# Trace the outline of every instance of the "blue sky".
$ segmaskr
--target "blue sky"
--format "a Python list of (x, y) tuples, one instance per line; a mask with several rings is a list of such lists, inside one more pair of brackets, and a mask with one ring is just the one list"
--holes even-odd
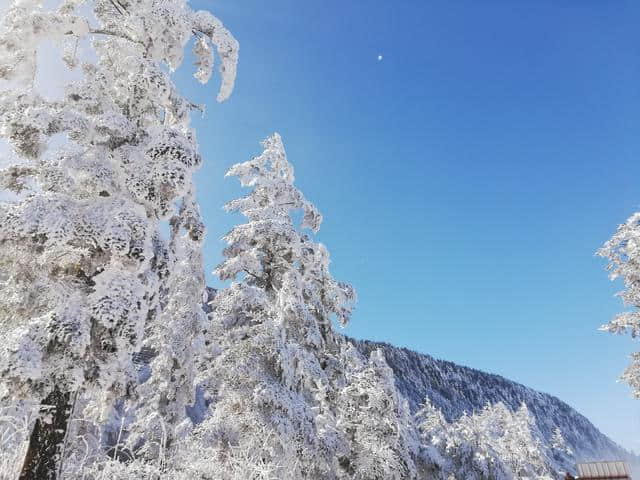
[(212, 10), (236, 36), (242, 46), (235, 94), (223, 105), (214, 104), (216, 86), (199, 87), (184, 67), (177, 79), (194, 101), (208, 103), (207, 116), (194, 119), (205, 163), (197, 178), (198, 192), (208, 229), (205, 258), (209, 273), (220, 260), (221, 236), (241, 219), (224, 213), (220, 205), (242, 193), (235, 181), (222, 179), (227, 167), (260, 152), (259, 141), (275, 130), (282, 134), (300, 188), (322, 211), (326, 219), (317, 238), (330, 248), (334, 276), (354, 284), (360, 297), (348, 334), (388, 342), (507, 377), (562, 398), (623, 445), (640, 451), (640, 401), (630, 399), (630, 388), (616, 382), (637, 342), (596, 331), (623, 306), (612, 295), (622, 286), (609, 282), (602, 260), (593, 253), (629, 215), (640, 209), (640, 29), (640, 3), (628, 1), (551, 0), (521, 1), (389, 1), (195, 0), (193, 6)]

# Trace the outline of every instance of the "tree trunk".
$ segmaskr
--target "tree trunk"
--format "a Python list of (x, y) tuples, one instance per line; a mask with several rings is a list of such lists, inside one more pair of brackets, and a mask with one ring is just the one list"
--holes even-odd
[(56, 386), (53, 390), (42, 402), (39, 416), (32, 431), (19, 480), (55, 480), (57, 476), (56, 468), (59, 460), (61, 448), (65, 438), (72, 407), (70, 403), (70, 393), (60, 391)]

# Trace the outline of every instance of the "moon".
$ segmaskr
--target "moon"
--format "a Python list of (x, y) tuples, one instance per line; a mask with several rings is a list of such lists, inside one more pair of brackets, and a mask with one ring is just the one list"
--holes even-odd
[(378, 62), (379, 61), (382, 61), (383, 57), (380, 53), (377, 57)]

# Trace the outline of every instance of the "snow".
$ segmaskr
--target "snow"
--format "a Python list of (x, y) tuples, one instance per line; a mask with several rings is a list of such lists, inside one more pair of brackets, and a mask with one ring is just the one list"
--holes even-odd
[[(239, 50), (238, 41), (211, 12), (190, 10), (187, 0), (68, 0), (42, 8), (38, 0), (13, 0), (0, 18), (0, 286), (0, 325), (4, 340), (0, 353), (0, 477), (16, 477), (37, 416), (46, 433), (46, 411), (69, 412), (71, 420), (55, 433), (65, 433), (64, 449), (49, 457), (49, 475), (58, 470), (62, 478), (355, 479), (473, 479), (552, 478), (573, 467), (574, 461), (600, 455), (634, 459), (561, 401), (498, 377), (384, 345), (349, 340), (334, 331), (332, 319), (348, 325), (356, 299), (355, 289), (331, 276), (329, 250), (315, 239), (324, 217), (297, 187), (281, 136), (275, 133), (262, 142), (262, 153), (227, 172), (250, 191), (224, 207), (246, 218), (223, 238), (228, 243), (215, 274), (231, 284), (217, 293), (205, 287), (202, 254), (205, 231), (192, 179), (202, 160), (190, 122), (191, 103), (175, 86), (170, 74), (181, 65), (188, 42), (194, 38), (195, 79), (206, 84), (214, 73), (214, 54), (219, 57), (220, 88), (216, 100), (228, 100), (235, 83)], [(637, 285), (638, 216), (629, 220), (600, 252), (611, 260), (612, 275), (625, 279), (624, 301), (638, 305)], [(605, 329), (637, 333), (637, 311), (620, 314)], [(49, 82), (42, 69), (45, 59), (74, 70)], [(632, 385), (637, 384), (638, 356), (626, 376)], [(54, 392), (65, 404), (40, 405)], [(47, 441), (33, 442), (31, 453), (44, 453)]]

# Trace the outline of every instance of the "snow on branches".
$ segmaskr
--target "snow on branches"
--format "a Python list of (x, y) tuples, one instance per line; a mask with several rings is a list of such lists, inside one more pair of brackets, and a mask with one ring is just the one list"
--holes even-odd
[[(254, 188), (247, 196), (227, 203), (227, 210), (241, 212), (249, 222), (235, 227), (224, 237), (229, 246), (224, 250), (225, 259), (215, 270), (222, 280), (234, 280), (230, 286), (218, 292), (212, 304), (212, 327), (208, 335), (213, 348), (208, 382), (212, 413), (195, 432), (195, 438), (205, 439), (210, 449), (209, 456), (223, 455), (230, 460), (233, 449), (242, 447), (250, 439), (254, 449), (261, 449), (263, 460), (283, 476), (286, 470), (285, 459), (290, 459), (292, 472), (303, 472), (299, 478), (323, 478), (336, 468), (335, 451), (343, 441), (336, 432), (334, 404), (337, 388), (344, 383), (343, 367), (339, 360), (340, 348), (331, 324), (334, 317), (346, 325), (356, 296), (351, 287), (333, 279), (329, 272), (329, 256), (326, 249), (301, 232), (301, 228), (318, 231), (321, 215), (293, 184), (293, 169), (288, 161), (279, 135), (275, 134), (263, 142), (264, 152), (250, 161), (232, 166), (227, 175), (239, 177), (242, 185)], [(303, 217), (301, 227), (295, 224), (291, 214), (302, 209)]]
[(447, 422), (442, 414), (427, 398), (422, 407), (416, 414), (416, 422), (421, 438), (421, 457), (429, 472), (429, 478), (439, 479), (460, 478), (472, 480), (494, 479), (499, 480), (526, 479), (551, 479), (558, 478), (560, 466), (574, 464), (572, 452), (567, 448), (559, 428), (554, 432), (552, 445), (546, 445), (542, 434), (537, 427), (535, 420), (524, 403), (514, 413), (501, 403), (485, 406), (481, 411), (464, 415), (451, 423)]
[[(603, 246), (596, 254), (607, 259), (611, 281), (621, 277), (626, 289), (617, 294), (630, 309), (617, 315), (608, 323), (602, 326), (601, 330), (617, 334), (629, 333), (632, 338), (640, 337), (640, 213), (635, 213), (623, 224), (619, 226), (617, 231)], [(640, 398), (640, 351), (631, 355), (631, 362), (625, 371), (622, 377), (632, 388), (633, 394), (636, 398)]]
[[(134, 356), (144, 345), (157, 353), (156, 369), (176, 384), (154, 383), (165, 399), (168, 424), (178, 424), (184, 420), (184, 405), (194, 397), (193, 372), (194, 351), (202, 346), (204, 277), (200, 250), (204, 230), (194, 198), (192, 177), (201, 162), (188, 114), (195, 106), (177, 90), (169, 74), (180, 66), (188, 40), (196, 36), (200, 69), (196, 75), (204, 83), (210, 78), (206, 65), (212, 65), (210, 44), (216, 47), (221, 57), (221, 87), (218, 100), (227, 99), (233, 88), (239, 45), (218, 19), (206, 12), (193, 12), (185, 0), (65, 0), (57, 10), (44, 10), (38, 0), (13, 0), (0, 23), (0, 138), (11, 146), (15, 154), (1, 164), (0, 185), (4, 194), (0, 203), (0, 289), (0, 325), (6, 340), (0, 351), (0, 398), (3, 402), (40, 401), (56, 388), (64, 393), (57, 398), (68, 398), (71, 391), (96, 399), (93, 410), (98, 416), (111, 410), (115, 397), (133, 398), (139, 379)], [(79, 70), (79, 78), (66, 84), (63, 98), (52, 102), (39, 94), (34, 86), (38, 47), (46, 41), (61, 44), (66, 65)], [(77, 58), (70, 43), (85, 41), (93, 48), (92, 58)], [(162, 221), (172, 221), (172, 239), (167, 243), (161, 233)]]
[[(334, 280), (328, 272), (329, 256), (324, 246), (314, 243), (295, 228), (290, 211), (303, 210), (302, 228), (318, 231), (322, 220), (320, 213), (293, 185), (293, 169), (287, 160), (280, 136), (275, 134), (263, 142), (264, 152), (250, 161), (235, 165), (227, 172), (227, 176), (237, 176), (243, 186), (249, 186), (255, 189), (247, 196), (230, 202), (224, 207), (229, 211), (240, 211), (250, 222), (233, 228), (224, 238), (228, 245), (224, 252), (226, 260), (215, 270), (222, 280), (244, 276), (246, 285), (263, 289), (268, 292), (283, 292), (287, 288), (305, 288), (313, 307), (324, 325), (331, 314), (336, 315), (342, 325), (347, 325), (355, 297), (354, 290), (348, 285)], [(289, 282), (301, 282), (297, 285), (288, 285)]]

